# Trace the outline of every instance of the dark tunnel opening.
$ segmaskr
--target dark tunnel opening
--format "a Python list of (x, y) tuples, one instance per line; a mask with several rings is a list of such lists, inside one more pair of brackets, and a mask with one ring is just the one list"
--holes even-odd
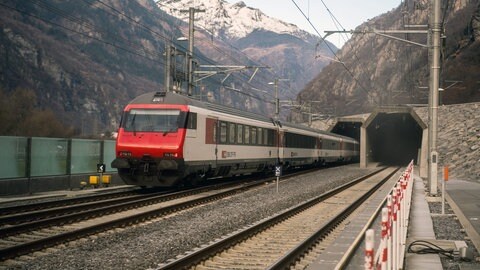
[(422, 142), (422, 134), (423, 130), (411, 115), (407, 113), (379, 113), (369, 125), (366, 130), (367, 136), (367, 145), (369, 146), (367, 150), (367, 158), (369, 162), (378, 162), (387, 165), (398, 165), (402, 166), (409, 163), (412, 159), (417, 162), (419, 150)]
[(359, 122), (339, 122), (332, 128), (331, 132), (337, 134), (353, 138), (358, 141), (360, 141), (360, 129), (363, 123)]

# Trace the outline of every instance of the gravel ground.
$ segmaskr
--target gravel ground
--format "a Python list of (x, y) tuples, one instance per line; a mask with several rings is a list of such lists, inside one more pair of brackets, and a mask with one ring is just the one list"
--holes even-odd
[[(221, 200), (216, 202), (160, 219), (152, 223), (129, 228), (113, 233), (107, 233), (97, 237), (91, 237), (79, 243), (70, 244), (66, 247), (56, 252), (51, 252), (47, 255), (37, 255), (21, 264), (13, 265), (7, 269), (154, 269), (166, 261), (200, 246), (262, 219), (273, 215), (363, 174), (374, 169), (359, 169), (357, 164), (349, 166), (325, 169), (320, 173), (312, 173), (284, 182), (280, 182), (280, 194), (275, 193), (276, 187), (274, 183), (267, 184), (263, 187)], [(464, 240), (473, 251), (475, 258), (479, 256), (472, 243), (465, 239), (466, 235), (460, 223), (453, 215), (441, 216), (433, 215), (433, 221), (435, 234), (437, 239), (453, 240)], [(457, 259), (451, 260), (443, 256), (442, 261), (444, 269), (480, 269), (480, 262), (464, 262)], [(431, 214), (441, 214), (441, 203), (429, 203)], [(446, 214), (454, 214), (447, 203), (446, 208)]]
[[(433, 215), (432, 218), (436, 239), (443, 240), (452, 240), (465, 241), (470, 249), (473, 251), (474, 258), (479, 257), (479, 253), (476, 250), (472, 242), (468, 238), (462, 226), (454, 214), (448, 203), (445, 203), (445, 216)], [(470, 262), (461, 261), (459, 258), (451, 259), (442, 255), (441, 258), (443, 269), (453, 270), (458, 269), (480, 269), (480, 262), (475, 260)], [(442, 210), (442, 204), (439, 202), (430, 202), (429, 206), (431, 214), (441, 214)]]
[(138, 226), (114, 233), (108, 233), (103, 236), (89, 238), (82, 244), (78, 243), (48, 255), (38, 256), (20, 265), (10, 267), (17, 269), (154, 269), (169, 259), (193, 249), (260, 220), (266, 218), (355, 178), (373, 169), (359, 169), (357, 164), (348, 166), (325, 169), (320, 173), (312, 173), (284, 182), (280, 183), (279, 195), (275, 191), (277, 186), (273, 183), (267, 184), (261, 188), (253, 190), (161, 219), (150, 224)]

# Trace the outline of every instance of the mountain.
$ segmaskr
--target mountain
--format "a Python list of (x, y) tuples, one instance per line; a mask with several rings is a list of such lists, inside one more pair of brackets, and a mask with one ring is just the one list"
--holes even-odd
[[(413, 103), (428, 103), (428, 88), (429, 78), (428, 49), (375, 34), (354, 34), (351, 38), (337, 54), (343, 63), (331, 63), (300, 92), (298, 99), (303, 101), (314, 100), (319, 102), (313, 104), (314, 110), (326, 114), (352, 114), (370, 111), (374, 107), (382, 105)], [(449, 6), (444, 6), (442, 12), (445, 24), (445, 36), (441, 77), (441, 88), (447, 89), (441, 93), (441, 103), (446, 104), (479, 101), (480, 97), (478, 75), (480, 71), (480, 5), (478, 0), (464, 0), (448, 5), (452, 1), (442, 1)], [(403, 2), (398, 8), (376, 17), (354, 29), (359, 32), (376, 29), (404, 29), (404, 25), (425, 25), (429, 23), (430, 0), (409, 0)], [(427, 45), (427, 35), (403, 34), (396, 37)]]
[(287, 23), (275, 18), (270, 17), (264, 14), (261, 10), (246, 6), (245, 2), (229, 3), (223, 0), (161, 0), (156, 2), (161, 9), (178, 18), (185, 18), (187, 7), (195, 7), (198, 11), (195, 16), (195, 24), (205, 29), (217, 37), (225, 38), (229, 40), (237, 40), (246, 36), (259, 29), (279, 34), (287, 34), (298, 37), (302, 39), (309, 39), (318, 40), (314, 36), (292, 24)]
[[(317, 51), (316, 47), (319, 42), (318, 37), (300, 29), (296, 26), (268, 16), (258, 9), (246, 6), (245, 2), (230, 3), (223, 0), (161, 0), (156, 2), (160, 8), (171, 15), (188, 22), (188, 13), (185, 12), (188, 7), (193, 7), (198, 10), (195, 14), (195, 25), (204, 29), (207, 34), (230, 44), (260, 65), (267, 65), (273, 68), (275, 75), (269, 74), (270, 78), (265, 78), (266, 82), (272, 81), (276, 78), (289, 79), (289, 83), (282, 86), (290, 89), (290, 98), (294, 97), (328, 62), (314, 57), (318, 54), (332, 56), (332, 52), (328, 49), (326, 44), (322, 44)], [(218, 52), (212, 54), (208, 52), (211, 42), (205, 42), (197, 48), (215, 61), (229, 65), (228, 62), (220, 61)], [(338, 49), (332, 44), (327, 43), (334, 52)], [(204, 38), (209, 40), (208, 36)]]
[[(18, 101), (27, 97), (29, 112), (41, 112), (46, 123), (55, 117), (76, 135), (88, 136), (114, 130), (118, 127), (123, 107), (131, 100), (142, 93), (164, 89), (165, 47), (172, 45), (181, 49), (183, 45), (176, 39), (187, 34), (189, 25), (159, 9), (162, 3), (189, 7), (192, 3), (171, 2), (147, 0), (46, 0), (24, 1), (5, 0), (0, 5), (0, 96)], [(267, 84), (277, 78), (288, 78), (291, 90), (295, 92), (302, 88), (326, 63), (314, 59), (316, 38), (290, 24), (283, 23), (241, 3), (230, 5), (223, 1), (202, 1), (203, 6), (195, 7), (213, 10), (208, 4), (217, 4), (223, 16), (209, 17), (210, 21), (217, 19), (212, 25), (223, 26), (217, 28), (205, 27), (209, 29), (217, 29), (215, 39), (209, 31), (195, 30), (195, 55), (200, 65), (212, 65), (271, 66), (275, 74), (269, 69), (260, 69), (250, 83), (246, 83), (256, 70), (220, 74), (197, 82), (197, 94), (212, 101), (259, 113), (267, 114), (273, 112), (272, 97), (273, 87)], [(238, 93), (254, 87), (270, 91), (270, 97), (259, 97), (259, 93), (251, 94)], [(13, 111), (0, 108), (0, 125), (12, 118), (7, 116)], [(10, 132), (0, 129), (0, 135), (26, 135), (30, 136), (31, 132)], [(183, 62), (177, 59), (176, 71), (181, 75)], [(17, 115), (18, 122), (36, 121)], [(26, 102), (10, 103), (12, 110)], [(212, 16), (219, 13), (204, 12)], [(44, 134), (61, 134), (46, 131)], [(202, 19), (199, 11), (197, 19)], [(280, 88), (288, 88), (286, 83)], [(60, 129), (57, 123), (55, 129)]]
[(32, 89), (36, 96), (35, 107), (51, 109), (62, 122), (76, 128), (78, 134), (98, 134), (104, 130), (112, 131), (117, 129), (123, 107), (136, 96), (142, 93), (162, 89), (163, 78), (165, 38), (161, 38), (181, 30), (172, 26), (175, 19), (160, 11), (152, 1), (109, 1), (39, 0), (37, 1), (3, 1), (0, 8), (0, 90), (9, 95), (20, 89)]

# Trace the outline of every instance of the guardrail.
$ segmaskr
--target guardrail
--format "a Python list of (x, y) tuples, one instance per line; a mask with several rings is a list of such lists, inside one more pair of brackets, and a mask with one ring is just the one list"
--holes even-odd
[(115, 157), (115, 140), (99, 140), (52, 138), (30, 137), (20, 137), (0, 136), (0, 175), (0, 179), (30, 178), (35, 177), (55, 176), (66, 175), (95, 173), (97, 164), (105, 164), (107, 173), (116, 171), (110, 167), (110, 163)]
[(413, 186), (413, 161), (411, 161), (397, 182), (395, 186), (387, 197), (387, 206), (382, 209), (381, 234), (381, 239), (380, 244), (376, 250), (374, 247), (374, 229), (367, 230), (365, 234), (365, 269), (371, 270), (376, 269), (403, 269), (403, 265), (405, 250), (405, 245), (407, 233)]
[(88, 180), (89, 175), (97, 175), (97, 164), (111, 177), (106, 183), (101, 178), (103, 185), (116, 184), (123, 184), (116, 174), (116, 170), (109, 166), (115, 157), (115, 140), (107, 140), (78, 139), (56, 138), (28, 137), (0, 136), (0, 196), (27, 194), (57, 190), (69, 190), (84, 187)]

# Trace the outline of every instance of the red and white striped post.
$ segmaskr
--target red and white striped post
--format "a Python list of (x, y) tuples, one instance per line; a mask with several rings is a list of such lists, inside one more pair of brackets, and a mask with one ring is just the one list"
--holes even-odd
[(388, 258), (387, 265), (388, 269), (392, 269), (392, 226), (393, 226), (392, 222), (393, 212), (392, 199), (392, 195), (389, 194), (387, 197), (388, 220), (387, 225), (387, 240)]
[(397, 269), (397, 263), (396, 265), (397, 259), (397, 237), (398, 232), (397, 223), (397, 195), (395, 187), (392, 192), (393, 195), (392, 200), (392, 265), (393, 269)]
[(405, 246), (410, 208), (413, 185), (412, 177), (413, 171), (413, 160), (404, 172), (399, 178), (396, 184), (387, 197), (387, 206), (382, 208), (381, 241), (376, 255), (374, 252), (374, 232), (370, 229), (365, 233), (366, 237), (365, 262), (365, 269), (399, 269), (403, 268), (403, 260), (405, 252)]
[(365, 270), (373, 270), (374, 268), (374, 229), (370, 229), (366, 231), (365, 238), (366, 236), (365, 243)]
[(383, 270), (387, 270), (388, 264), (388, 226), (389, 221), (388, 219), (389, 217), (388, 210), (385, 206), (383, 209), (382, 207), (382, 227), (381, 238), (382, 244), (383, 250), (382, 248), (381, 263), (381, 269)]
[(395, 189), (396, 195), (397, 193), (396, 208), (396, 213), (397, 211), (396, 220), (396, 230), (397, 230), (395, 242), (396, 248), (396, 269), (400, 268), (399, 267), (399, 263), (401, 256), (401, 240), (403, 236), (403, 233), (401, 225), (402, 216), (401, 207), (402, 196), (401, 192), (401, 188), (399, 184), (397, 182), (397, 185)]

